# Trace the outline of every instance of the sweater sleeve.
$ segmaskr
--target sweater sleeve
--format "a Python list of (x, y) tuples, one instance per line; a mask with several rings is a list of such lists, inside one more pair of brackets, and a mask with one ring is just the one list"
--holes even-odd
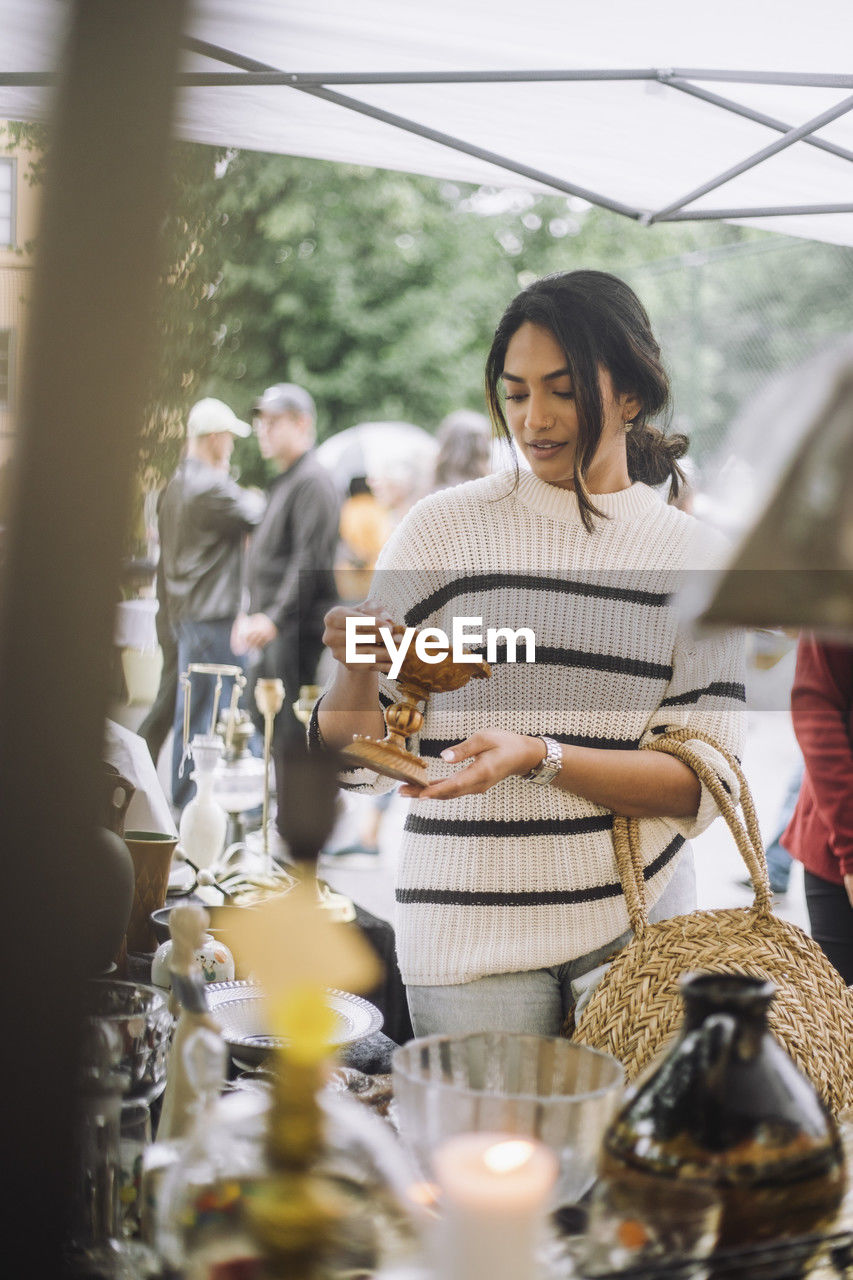
[(820, 818), (827, 831), (829, 847), (838, 859), (842, 875), (853, 874), (853, 754), (849, 726), (850, 709), (853, 698), (853, 649), (846, 646), (819, 643), (811, 637), (802, 637), (798, 646), (796, 670), (791, 697), (793, 727), (804, 757), (806, 773)]
[[(680, 634), (673, 657), (673, 675), (663, 698), (646, 731), (641, 746), (657, 738), (670, 729), (691, 728), (712, 738), (740, 761), (743, 751), (745, 723), (745, 650), (743, 632), (727, 631), (701, 640)], [(708, 788), (702, 783), (698, 811), (691, 819), (668, 819), (685, 839), (692, 839), (702, 833), (720, 812)], [(736, 805), (739, 801), (739, 787), (736, 777), (720, 752), (703, 741), (690, 739), (687, 743), (721, 780)]]

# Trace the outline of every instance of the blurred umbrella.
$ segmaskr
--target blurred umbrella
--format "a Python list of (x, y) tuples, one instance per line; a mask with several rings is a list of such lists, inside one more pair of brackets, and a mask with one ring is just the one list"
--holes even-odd
[(385, 421), (361, 423), (338, 433), (323, 442), (316, 451), (317, 458), (331, 473), (342, 493), (346, 493), (352, 479), (359, 476), (365, 477), (382, 472), (398, 464), (431, 472), (437, 450), (436, 439), (420, 427), (407, 422)]

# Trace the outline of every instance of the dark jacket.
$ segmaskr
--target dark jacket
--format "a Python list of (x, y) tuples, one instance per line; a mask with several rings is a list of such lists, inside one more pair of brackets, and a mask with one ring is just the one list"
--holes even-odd
[(184, 621), (205, 622), (234, 618), (239, 611), (241, 595), (241, 556), (243, 535), (258, 524), (265, 510), (262, 496), (243, 489), (225, 473), (196, 458), (186, 458), (178, 467), (164, 490), (158, 509), (158, 517), (163, 583), (170, 622), (174, 626)]
[(310, 450), (274, 479), (269, 490), (267, 507), (262, 520), (251, 540), (247, 562), (247, 580), (250, 613), (263, 612), (274, 622), (281, 633), (301, 633), (303, 629), (322, 633), (322, 615), (336, 600), (333, 569), (338, 538), (339, 502), (332, 478)]
[(853, 873), (853, 648), (845, 645), (821, 643), (810, 637), (801, 637), (798, 647), (796, 672), (791, 697), (793, 725), (804, 759), (805, 773), (796, 809), (781, 842), (814, 875), (840, 885), (845, 874)]

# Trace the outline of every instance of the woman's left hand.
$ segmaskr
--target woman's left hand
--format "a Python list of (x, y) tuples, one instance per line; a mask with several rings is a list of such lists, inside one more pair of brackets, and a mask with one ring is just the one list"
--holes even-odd
[(459, 744), (441, 753), (441, 759), (451, 763), (470, 761), (467, 767), (447, 778), (421, 787), (414, 784), (404, 784), (399, 791), (400, 795), (423, 799), (446, 799), (469, 794), (481, 794), (509, 776), (525, 774), (544, 758), (545, 750), (541, 739), (501, 730), (484, 730), (476, 733)]

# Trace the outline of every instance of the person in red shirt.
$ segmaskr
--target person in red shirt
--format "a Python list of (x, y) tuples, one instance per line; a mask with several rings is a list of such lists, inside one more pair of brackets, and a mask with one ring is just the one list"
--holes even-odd
[(806, 900), (812, 935), (848, 985), (853, 984), (853, 647), (819, 642), (805, 634), (798, 643), (796, 671), (791, 696), (793, 727), (804, 757), (805, 771), (797, 806), (781, 840), (784, 846), (803, 864)]

